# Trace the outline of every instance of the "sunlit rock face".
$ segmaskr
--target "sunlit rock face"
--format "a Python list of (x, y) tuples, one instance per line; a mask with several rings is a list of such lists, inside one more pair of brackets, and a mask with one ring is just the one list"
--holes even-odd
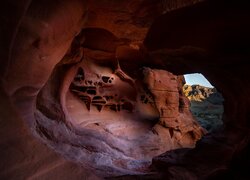
[(223, 111), (223, 102), (224, 100), (221, 94), (214, 88), (205, 87), (200, 85), (187, 85), (187, 84), (183, 86), (183, 91), (185, 95), (190, 101), (191, 104), (190, 109), (192, 113), (196, 118), (200, 125), (210, 132), (211, 132), (217, 129), (223, 125), (222, 119)]

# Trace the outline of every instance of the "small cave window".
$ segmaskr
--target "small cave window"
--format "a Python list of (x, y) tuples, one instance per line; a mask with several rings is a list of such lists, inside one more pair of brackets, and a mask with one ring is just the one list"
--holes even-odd
[(185, 95), (190, 101), (190, 109), (193, 115), (197, 120), (201, 126), (207, 130), (208, 132), (212, 132), (217, 129), (223, 125), (222, 116), (223, 116), (224, 108), (223, 103), (224, 99), (222, 95), (202, 74), (198, 73), (193, 73), (195, 74), (186, 74), (184, 75), (186, 83), (183, 87), (183, 91)]

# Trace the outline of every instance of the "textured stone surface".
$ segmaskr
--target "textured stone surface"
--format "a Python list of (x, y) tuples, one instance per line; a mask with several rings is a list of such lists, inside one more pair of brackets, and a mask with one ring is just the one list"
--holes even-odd
[[(201, 138), (202, 134), (203, 136), (202, 130), (198, 124), (193, 118), (189, 111), (183, 112), (181, 110), (180, 103), (179, 105), (180, 100), (186, 99), (181, 90), (179, 93), (178, 88), (184, 85), (182, 84), (178, 84), (177, 77), (171, 73), (163, 70), (152, 70), (148, 68), (143, 70), (145, 76), (144, 80), (153, 96), (155, 104), (159, 113), (160, 118), (159, 119), (160, 123), (165, 127), (169, 128), (171, 132), (171, 136), (175, 137), (175, 133), (181, 133), (180, 138), (184, 137), (186, 133), (190, 135), (192, 133), (191, 139), (193, 138), (195, 141)], [(183, 101), (187, 103), (183, 106), (187, 106), (190, 104), (186, 101)], [(181, 144), (181, 139), (179, 139), (179, 140)]]
[[(182, 86), (182, 84), (178, 85), (177, 77), (166, 71), (162, 70), (152, 70), (149, 68), (144, 68), (142, 74), (142, 79), (133, 79), (129, 76), (114, 62), (115, 68), (105, 65), (96, 64), (96, 59), (92, 60), (89, 56), (85, 56), (82, 62), (69, 68), (68, 65), (59, 65), (54, 72), (46, 85), (39, 94), (37, 104), (38, 110), (35, 115), (36, 119), (36, 133), (47, 143), (63, 155), (68, 158), (77, 162), (103, 176), (109, 176), (129, 174), (146, 173), (150, 170), (149, 166), (153, 157), (171, 149), (186, 147), (194, 147), (195, 143), (204, 133), (201, 127), (194, 121), (190, 111), (183, 112), (179, 112), (179, 97), (184, 98), (183, 94), (178, 92), (177, 86)], [(161, 90), (155, 91), (159, 85), (156, 84), (151, 90), (150, 82), (160, 81), (170, 83), (161, 86)], [(147, 70), (151, 72), (157, 76), (148, 76)], [(163, 97), (164, 103), (158, 100), (158, 95)], [(165, 110), (164, 114), (158, 113)], [(159, 73), (164, 74), (161, 78)], [(173, 114), (172, 108), (176, 109)], [(170, 93), (174, 91), (174, 96)], [(147, 138), (147, 142), (142, 140)], [(60, 95), (57, 94), (59, 89)], [(173, 118), (166, 118), (170, 116)]]
[[(143, 137), (140, 142), (150, 143), (142, 148), (144, 153), (149, 155), (144, 167), (137, 163), (125, 163), (117, 160), (122, 153), (116, 153), (117, 147), (104, 144), (105, 141), (114, 142), (108, 131), (100, 130), (98, 125), (90, 125), (83, 131), (76, 129), (66, 116), (62, 115), (66, 104), (61, 95), (67, 92), (66, 81), (70, 85), (72, 79), (63, 79), (69, 77), (74, 77), (74, 73), (70, 76), (65, 72), (72, 67), (77, 67), (76, 63), (84, 59), (90, 59), (98, 66), (108, 66), (115, 71), (117, 67), (117, 57), (124, 74), (117, 70), (120, 78), (130, 85), (138, 74), (140, 68), (163, 69), (178, 75), (195, 72), (202, 72), (211, 83), (215, 85), (225, 98), (225, 114), (223, 118), (225, 127), (221, 132), (210, 135), (201, 140), (195, 149), (171, 151), (169, 154), (179, 154), (168, 159), (168, 154), (155, 158), (153, 173), (141, 177), (146, 178), (167, 178), (177, 179), (182, 178), (199, 179), (232, 177), (236, 179), (249, 177), (246, 167), (242, 166), (242, 162), (249, 164), (249, 81), (248, 61), (249, 57), (249, 5), (242, 1), (209, 0), (189, 7), (168, 12), (179, 7), (190, 5), (195, 1), (153, 1), (149, 0), (99, 1), (64, 0), (60, 1), (22, 1), (12, 0), (1, 2), (1, 83), (3, 98), (7, 98), (1, 105), (1, 146), (1, 161), (1, 177), (16, 179), (33, 177), (37, 179), (71, 177), (79, 180), (86, 171), (64, 160), (32, 137), (27, 134), (31, 131), (51, 147), (74, 160), (86, 163), (91, 172), (100, 172), (107, 175), (124, 174), (126, 168), (135, 169), (126, 173), (131, 175), (136, 172), (149, 172), (147, 168), (154, 153), (150, 154), (152, 146), (156, 141), (147, 137)], [(170, 140), (172, 135), (179, 138), (189, 146), (197, 136), (196, 125), (179, 127), (180, 132), (169, 128), (169, 132), (165, 133), (166, 127), (157, 124), (152, 130), (152, 137), (160, 136)], [(169, 96), (169, 106), (163, 108), (162, 115), (168, 114), (177, 115), (177, 104), (179, 104), (179, 110), (180, 120), (185, 122), (190, 118), (185, 118), (188, 113), (188, 103), (180, 92), (181, 88), (177, 85), (178, 93), (162, 94)], [(124, 149), (124, 154), (140, 159), (138, 152), (133, 149), (126, 148), (126, 143), (120, 142), (117, 146)], [(129, 131), (130, 136), (138, 136), (145, 128), (137, 128)], [(170, 124), (170, 117), (162, 118), (160, 122), (166, 122), (165, 125), (177, 128), (176, 124)], [(94, 156), (81, 156), (78, 149), (83, 149), (87, 153), (95, 152)], [(152, 122), (142, 123), (138, 122), (138, 127), (152, 127)], [(52, 167), (59, 166), (60, 162), (65, 163), (61, 171), (55, 171)], [(158, 107), (162, 107), (164, 98), (158, 97)], [(179, 93), (179, 102), (174, 105), (172, 103)], [(82, 136), (86, 136), (87, 141), (78, 141)], [(193, 131), (185, 136), (181, 132), (190, 132), (190, 126)], [(115, 155), (111, 161), (107, 160), (110, 154)], [(174, 143), (169, 143), (168, 147), (177, 147)], [(90, 165), (98, 163), (99, 169)], [(71, 167), (78, 172), (71, 174)], [(86, 28), (83, 34), (79, 34), (82, 28)], [(29, 152), (33, 148), (34, 158)], [(102, 134), (96, 136), (93, 130)], [(168, 84), (157, 85), (165, 88)], [(51, 154), (47, 161), (44, 157)], [(208, 153), (210, 158), (203, 159)], [(176, 81), (183, 81), (178, 76)], [(129, 147), (138, 146), (131, 143)], [(121, 130), (119, 135), (126, 134)], [(5, 141), (4, 137), (12, 137)], [(106, 168), (111, 164), (112, 169)], [(120, 167), (114, 171), (113, 167)], [(175, 91), (177, 86), (173, 84)], [(22, 122), (27, 123), (23, 127)], [(60, 65), (54, 66), (61, 61)], [(218, 162), (222, 156), (223, 160)], [(29, 160), (26, 165), (25, 160)]]

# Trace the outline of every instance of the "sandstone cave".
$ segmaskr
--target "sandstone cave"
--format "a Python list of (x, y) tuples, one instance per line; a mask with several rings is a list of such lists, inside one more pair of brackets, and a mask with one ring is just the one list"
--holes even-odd
[(186, 83), (183, 87), (183, 92), (190, 102), (190, 109), (192, 114), (199, 124), (209, 132), (219, 131), (219, 130), (223, 125), (222, 117), (223, 117), (224, 108), (223, 104), (224, 100), (223, 96), (206, 78), (206, 77), (199, 73), (191, 73), (193, 74), (188, 74), (184, 75), (184, 76)]
[[(1, 75), (0, 94), (1, 98), (0, 119), (1, 144), (0, 152), (1, 158), (0, 179), (87, 179), (91, 180), (108, 179), (202, 179), (249, 179), (250, 150), (249, 81), (250, 74), (248, 62), (250, 55), (250, 20), (249, 2), (238, 0), (87, 0), (3, 0), (0, 7), (1, 33), (0, 45)], [(209, 132), (197, 122), (190, 110), (190, 103), (185, 94), (185, 81), (183, 75), (201, 71), (223, 95), (224, 112), (222, 118), (223, 124), (218, 131)]]

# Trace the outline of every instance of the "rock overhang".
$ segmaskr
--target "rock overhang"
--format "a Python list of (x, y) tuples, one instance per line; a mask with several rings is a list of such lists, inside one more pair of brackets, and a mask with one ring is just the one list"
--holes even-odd
[[(248, 74), (246, 62), (246, 58), (248, 58), (247, 53), (239, 53), (239, 51), (234, 51), (232, 55), (226, 51), (222, 53), (214, 52), (210, 49), (206, 49), (206, 46), (191, 47), (183, 48), (182, 45), (186, 46), (188, 41), (188, 45), (192, 45), (192, 39), (184, 42), (177, 38), (181, 49), (172, 51), (168, 49), (159, 50), (154, 52), (144, 53), (148, 51), (147, 46), (143, 45), (142, 41), (146, 35), (145, 26), (140, 26), (144, 28), (136, 33), (133, 31), (127, 31), (124, 35), (123, 29), (117, 27), (126, 27), (128, 30), (133, 30), (134, 27), (130, 29), (128, 26), (114, 26), (109, 22), (101, 24), (100, 19), (93, 24), (88, 26), (98, 26), (98, 22), (104, 30), (107, 24), (107, 30), (114, 33), (118, 38), (122, 38), (126, 48), (119, 48), (123, 50), (116, 50), (117, 54), (98, 52), (99, 53), (105, 54), (104, 59), (110, 59), (110, 54), (114, 60), (118, 57), (121, 61), (124, 60), (124, 65), (130, 59), (134, 60), (133, 55), (135, 54), (139, 54), (138, 56), (143, 59), (149, 55), (150, 59), (145, 62), (146, 65), (153, 63), (152, 67), (168, 69), (177, 74), (183, 74), (187, 72), (198, 71), (202, 71), (222, 92), (225, 96), (226, 102), (225, 106), (226, 110), (226, 121), (229, 125), (232, 124), (242, 127), (247, 123), (247, 112), (248, 110), (246, 105), (248, 101), (245, 97), (249, 91), (249, 87), (246, 85), (248, 81), (244, 77)], [(42, 83), (38, 83), (33, 87), (29, 87), (32, 82), (32, 76), (36, 74), (34, 68), (28, 68), (33, 70), (33, 72), (27, 80), (31, 80), (24, 83), (24, 87), (17, 79), (29, 74), (27, 73), (24, 74), (19, 70), (20, 64), (17, 69), (13, 68), (10, 72), (19, 72), (20, 77), (14, 75), (10, 73), (6, 82), (12, 84), (5, 87), (8, 93), (14, 95), (15, 99), (14, 103), (21, 103), (21, 112), (25, 112), (25, 110), (30, 109), (34, 110), (34, 106), (35, 102), (34, 98), (39, 90), (44, 84), (48, 78), (49, 73), (45, 77), (38, 75), (37, 78), (45, 79)], [(235, 36), (239, 45), (239, 42), (243, 48), (236, 48), (236, 50), (247, 49), (245, 41), (241, 38), (247, 39), (248, 37), (244, 28), (247, 23), (241, 20), (237, 23), (243, 26), (237, 26), (239, 28), (234, 28), (229, 35), (233, 35), (232, 33), (241, 34), (241, 36)], [(11, 65), (15, 66), (15, 60), (19, 59), (18, 54), (22, 55), (23, 51), (19, 50), (19, 52), (14, 49), (23, 45), (22, 35), (20, 36), (17, 35), (17, 40), (21, 44), (15, 43), (12, 59)], [(63, 56), (70, 45), (70, 41), (68, 41), (66, 46), (51, 59), (57, 59), (57, 63)], [(231, 87), (231, 83), (235, 83), (242, 88), (242, 94), (237, 101), (234, 97), (234, 93), (238, 92), (238, 88)], [(43, 41), (34, 41), (33, 45), (37, 48), (43, 48)], [(47, 61), (44, 66), (51, 66), (50, 71), (51, 73), (52, 68), (56, 63), (55, 61), (51, 64)], [(46, 60), (47, 54), (46, 56), (42, 56), (37, 59), (41, 60), (33, 65), (39, 65), (40, 61)], [(24, 113), (24, 117), (33, 119), (33, 116), (29, 113)], [(125, 25), (129, 20), (127, 21), (115, 21), (120, 25)], [(247, 13), (241, 13), (241, 16), (237, 16), (237, 12), (235, 18), (243, 17), (247, 17)], [(213, 3), (207, 7), (213, 8), (216, 4), (215, 1), (209, 1)], [(26, 64), (29, 65), (27, 59), (35, 60), (27, 55)], [(225, 46), (219, 43), (224, 48), (228, 51), (228, 48), (233, 46)], [(73, 32), (79, 32), (80, 26), (77, 29)], [(213, 36), (209, 39), (216, 39), (217, 36)], [(136, 36), (142, 32), (144, 32), (142, 36)], [(98, 16), (104, 11), (98, 11)], [(232, 73), (234, 69), (238, 73), (236, 74)], [(125, 37), (129, 37), (133, 40), (130, 41)], [(140, 54), (136, 50), (139, 46)], [(59, 106), (57, 110), (60, 112), (61, 107)], [(178, 37), (178, 30), (176, 35), (172, 37)], [(218, 15), (223, 14), (223, 9)], [(235, 40), (228, 43), (234, 44)], [(167, 16), (171, 19), (171, 13)], [(129, 41), (130, 45), (126, 47), (126, 45)], [(42, 71), (46, 69), (40, 66)], [(74, 36), (72, 31), (71, 40)], [(124, 56), (128, 54), (133, 54), (130, 56)], [(184, 14), (188, 14), (188, 9)], [(168, 58), (158, 58), (164, 56)], [(235, 64), (240, 64), (240, 66), (235, 66)], [(193, 66), (188, 65), (192, 62)], [(206, 43), (206, 41), (201, 41), (202, 43)], [(105, 48), (111, 45), (107, 44)], [(139, 66), (144, 63), (138, 63)], [(125, 66), (121, 63), (121, 67)], [(22, 103), (26, 100), (26, 104)], [(232, 8), (234, 6), (228, 6)], [(231, 26), (236, 27), (236, 25)], [(34, 54), (33, 52), (29, 54)], [(168, 35), (169, 33), (164, 34)], [(44, 42), (51, 44), (45, 41)], [(58, 102), (61, 102), (57, 99)], [(101, 18), (102, 22), (103, 18)], [(154, 27), (153, 23), (152, 27)], [(165, 37), (163, 33), (163, 37)], [(112, 51), (114, 51), (114, 47)], [(20, 70), (26, 69), (24, 68)], [(139, 37), (141, 38), (134, 38)]]

